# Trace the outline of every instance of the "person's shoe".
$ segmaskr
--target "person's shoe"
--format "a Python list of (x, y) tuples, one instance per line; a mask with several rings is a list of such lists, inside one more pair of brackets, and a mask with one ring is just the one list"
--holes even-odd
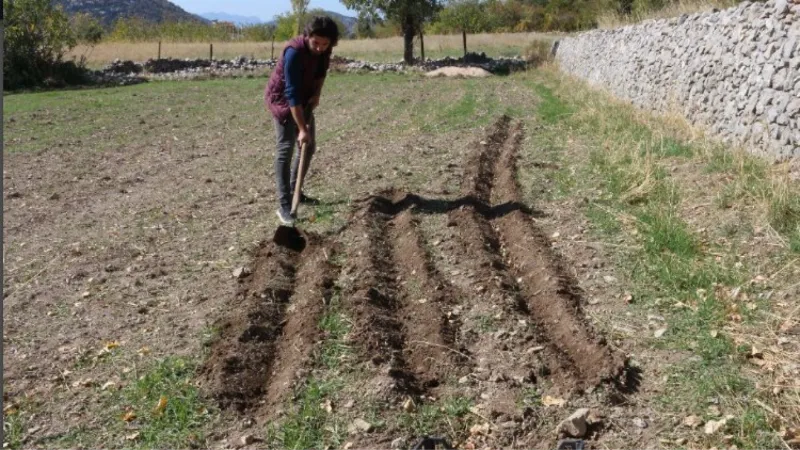
[(280, 207), (276, 212), (279, 219), (282, 224), (291, 226), (294, 225), (295, 218), (291, 214), (289, 209), (287, 208)]
[(300, 197), (300, 203), (304, 204), (313, 205), (317, 205), (320, 203), (318, 199), (311, 197), (308, 196), (301, 192)]

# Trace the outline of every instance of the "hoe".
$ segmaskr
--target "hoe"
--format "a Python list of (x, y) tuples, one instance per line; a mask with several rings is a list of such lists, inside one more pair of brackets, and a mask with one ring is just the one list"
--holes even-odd
[[(306, 240), (302, 232), (294, 226), (288, 226), (280, 225), (273, 237), (273, 241), (280, 246), (286, 247), (299, 252), (305, 248)], [(291, 213), (294, 217), (297, 211), (305, 175), (308, 167), (306, 148), (305, 142), (300, 149), (300, 159), (291, 208)]]

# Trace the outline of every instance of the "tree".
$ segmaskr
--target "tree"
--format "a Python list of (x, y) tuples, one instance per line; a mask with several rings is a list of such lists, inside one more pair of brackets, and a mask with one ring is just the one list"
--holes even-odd
[(49, 0), (3, 0), (4, 20), (4, 45), (3, 64), (4, 88), (11, 89), (40, 85), (45, 79), (54, 75), (61, 64), (64, 53), (76, 45), (76, 41), (69, 24), (68, 18), (61, 8), (55, 8)]
[(90, 14), (81, 12), (75, 14), (69, 18), (70, 25), (77, 42), (84, 44), (95, 45), (103, 38), (104, 30), (102, 25), (99, 20)]
[(401, 27), (404, 43), (404, 61), (408, 64), (412, 64), (414, 60), (413, 53), (413, 41), (422, 29), (423, 24), (435, 14), (441, 7), (441, 0), (340, 0), (347, 8), (357, 10), (361, 14), (376, 18), (381, 14), (390, 21), (396, 21)]
[(467, 33), (477, 33), (485, 30), (488, 24), (487, 17), (485, 13), (484, 6), (481, 0), (451, 0), (438, 17), (444, 26), (462, 33), (464, 53), (465, 57), (467, 53)]
[(358, 39), (371, 38), (375, 38), (375, 32), (372, 20), (366, 15), (359, 12), (356, 24), (355, 31), (356, 36)]
[(297, 22), (296, 34), (302, 34), (305, 24), (304, 18), (305, 19), (307, 10), (310, 0), (291, 0), (292, 6), (293, 14)]
[[(313, 9), (305, 12), (299, 17), (294, 13), (287, 12), (283, 14), (275, 16), (275, 39), (283, 41), (287, 40), (297, 35), (303, 33), (306, 24), (312, 17), (326, 15), (330, 17), (337, 25), (340, 31), (341, 36), (347, 35), (347, 28), (343, 22), (337, 17), (329, 15), (322, 9)], [(295, 33), (296, 25), (299, 24), (299, 32)]]

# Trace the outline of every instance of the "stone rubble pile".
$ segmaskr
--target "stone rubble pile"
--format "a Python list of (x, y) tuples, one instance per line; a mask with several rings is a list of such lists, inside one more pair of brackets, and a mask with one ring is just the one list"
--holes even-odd
[(460, 58), (446, 57), (438, 59), (427, 59), (423, 62), (418, 60), (415, 64), (409, 65), (404, 62), (390, 63), (375, 63), (355, 60), (336, 56), (332, 61), (332, 65), (346, 72), (358, 72), (362, 71), (377, 72), (429, 72), (444, 67), (478, 67), (495, 74), (507, 74), (514, 71), (527, 69), (527, 62), (519, 57), (509, 58), (492, 58), (483, 53), (469, 53), (464, 57)]
[(765, 2), (744, 2), (730, 9), (682, 16), (678, 18), (655, 20), (611, 30), (596, 30), (560, 40), (555, 58), (562, 69), (641, 107), (659, 113), (678, 112), (693, 124), (704, 126), (722, 140), (780, 160), (800, 156), (800, 4), (786, 0), (769, 0)]
[[(116, 60), (101, 70), (94, 73), (95, 78), (101, 78), (109, 80), (120, 80), (120, 84), (129, 84), (150, 80), (174, 80), (191, 79), (200, 76), (238, 76), (252, 74), (257, 70), (274, 68), (276, 61), (269, 59), (265, 60), (251, 59), (241, 56), (231, 60), (183, 59), (150, 59), (143, 63)], [(518, 70), (524, 70), (527, 65), (525, 60), (517, 57), (492, 59), (484, 54), (469, 53), (466, 58), (456, 58), (448, 57), (424, 61), (409, 65), (402, 62), (396, 63), (375, 63), (334, 56), (331, 63), (332, 69), (347, 72), (376, 72), (380, 73), (393, 72), (403, 73), (412, 72), (428, 72), (444, 67), (478, 67), (496, 74), (505, 74)]]

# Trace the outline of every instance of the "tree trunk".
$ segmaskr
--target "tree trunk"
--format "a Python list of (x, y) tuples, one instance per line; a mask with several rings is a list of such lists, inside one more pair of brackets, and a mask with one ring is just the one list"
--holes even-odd
[(415, 36), (415, 29), (413, 21), (413, 17), (407, 15), (403, 22), (404, 46), (404, 62), (407, 64), (413, 64), (413, 40)]
[(467, 55), (467, 38), (466, 31), (464, 30), (462, 30), (462, 35), (464, 54), (465, 59)]

